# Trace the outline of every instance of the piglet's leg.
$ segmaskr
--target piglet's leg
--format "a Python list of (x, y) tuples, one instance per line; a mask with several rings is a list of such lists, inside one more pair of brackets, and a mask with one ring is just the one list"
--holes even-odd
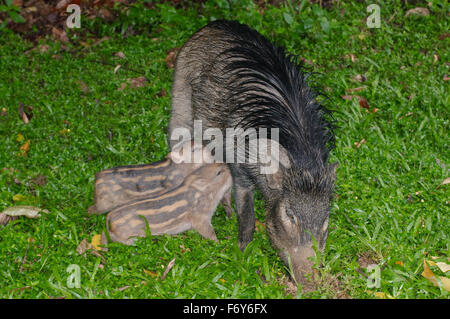
[(196, 230), (205, 238), (213, 240), (216, 242), (218, 242), (216, 235), (211, 223), (209, 222), (203, 222), (205, 223), (200, 223), (196, 225), (193, 225), (193, 228)]
[(221, 203), (223, 206), (226, 212), (228, 218), (231, 218), (233, 213), (233, 210), (231, 204), (231, 189), (228, 191), (227, 191), (221, 201)]

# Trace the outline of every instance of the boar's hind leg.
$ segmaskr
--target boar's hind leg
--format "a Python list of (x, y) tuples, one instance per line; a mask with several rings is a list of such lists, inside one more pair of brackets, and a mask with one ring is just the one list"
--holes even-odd
[(238, 218), (239, 226), (238, 243), (241, 250), (243, 251), (246, 247), (252, 240), (255, 229), (254, 200), (253, 195), (253, 191), (246, 187), (235, 184), (235, 200)]

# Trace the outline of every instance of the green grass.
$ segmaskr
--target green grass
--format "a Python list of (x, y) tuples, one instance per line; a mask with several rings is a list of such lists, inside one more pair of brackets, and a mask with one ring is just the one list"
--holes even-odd
[[(450, 294), (440, 287), (435, 287), (422, 276), (423, 260), (436, 256), (446, 259), (449, 255), (449, 185), (437, 186), (448, 176), (449, 152), (449, 115), (448, 84), (443, 79), (448, 72), (449, 40), (438, 37), (448, 30), (448, 7), (443, 7), (446, 2), (433, 1), (429, 16), (404, 16), (413, 5), (404, 6), (398, 1), (381, 5), (381, 29), (368, 29), (364, 21), (367, 4), (341, 1), (328, 11), (305, 2), (300, 13), (295, 7), (267, 7), (263, 16), (252, 2), (220, 1), (210, 1), (202, 7), (183, 10), (160, 4), (154, 12), (140, 8), (128, 19), (123, 17), (110, 26), (97, 21), (82, 20), (82, 30), (73, 34), (68, 50), (48, 38), (40, 43), (49, 45), (49, 51), (30, 50), (34, 46), (5, 30), (0, 32), (0, 108), (6, 108), (6, 116), (0, 116), (0, 209), (19, 204), (31, 204), (49, 209), (51, 213), (38, 219), (20, 219), (0, 229), (0, 298), (290, 298), (335, 298), (340, 297), (373, 298), (368, 290), (387, 293), (396, 298), (448, 298)], [(105, 216), (88, 216), (85, 211), (93, 201), (94, 175), (100, 170), (116, 166), (150, 162), (164, 158), (168, 151), (167, 140), (172, 72), (164, 62), (168, 50), (180, 46), (198, 29), (214, 18), (235, 18), (250, 25), (291, 52), (313, 62), (313, 70), (319, 72), (315, 80), (327, 93), (338, 124), (336, 148), (331, 161), (339, 161), (336, 196), (331, 209), (330, 232), (325, 252), (320, 258), (323, 281), (318, 290), (306, 295), (287, 296), (283, 282), (287, 272), (263, 231), (256, 231), (254, 240), (243, 255), (237, 247), (237, 220), (227, 218), (221, 206), (212, 221), (220, 243), (205, 240), (193, 230), (176, 236), (161, 236), (139, 240), (136, 246), (112, 245), (103, 260), (91, 254), (79, 255), (76, 250), (80, 242), (102, 232)], [(363, 258), (381, 267), (381, 284), (379, 288), (368, 288), (366, 278), (359, 269)], [(68, 288), (66, 268), (73, 263), (80, 266), (82, 288)], [(117, 90), (124, 81), (144, 74), (149, 80), (143, 88)], [(19, 103), (34, 106), (31, 122), (26, 124), (17, 116)], [(367, 99), (371, 109), (361, 108), (356, 99), (350, 101), (340, 98), (345, 94), (357, 94)], [(122, 37), (125, 23), (143, 32), (137, 35)], [(264, 203), (259, 198), (255, 207), (258, 220), (264, 222)], [(176, 264), (164, 280), (159, 279), (172, 258)], [(110, 37), (97, 45), (86, 48), (80, 42), (94, 43), (98, 36)], [(21, 147), (29, 139), (31, 144), (27, 156), (19, 156)], [(368, 81), (359, 84), (351, 79), (358, 74), (364, 74)], [(346, 89), (367, 86), (362, 92), (346, 93)], [(47, 182), (40, 186), (33, 181), (42, 174)], [(13, 202), (13, 195), (25, 195), (23, 201)], [(126, 55), (124, 60), (113, 55), (120, 50)], [(87, 84), (88, 92), (83, 91), (79, 81)], [(366, 139), (359, 149), (353, 143)], [(354, 54), (358, 59), (352, 62), (347, 54)], [(115, 75), (114, 66), (118, 64), (123, 65)], [(157, 96), (165, 88), (168, 96)], [(17, 141), (18, 134), (23, 135), (24, 141)], [(433, 267), (437, 275), (446, 276)]]

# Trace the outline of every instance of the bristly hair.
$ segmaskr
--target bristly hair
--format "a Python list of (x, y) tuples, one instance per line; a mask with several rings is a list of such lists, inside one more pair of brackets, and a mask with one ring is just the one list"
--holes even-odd
[(274, 45), (256, 31), (236, 21), (217, 20), (208, 26), (222, 30), (227, 34), (231, 34), (230, 41), (231, 47), (223, 52), (218, 58), (224, 65), (224, 71), (232, 87), (231, 94), (227, 98), (234, 107), (232, 112), (243, 118), (237, 126), (244, 128), (279, 128), (279, 142), (287, 151), (295, 166), (314, 171), (323, 170), (329, 154), (334, 145), (333, 123), (324, 116), (330, 112), (316, 100), (319, 94), (307, 85), (307, 79), (312, 74), (304, 71), (304, 67), (296, 61), (294, 56), (286, 53), (284, 49)]

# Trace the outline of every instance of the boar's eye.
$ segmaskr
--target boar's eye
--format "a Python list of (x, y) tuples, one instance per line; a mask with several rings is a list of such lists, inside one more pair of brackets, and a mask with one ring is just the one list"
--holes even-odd
[(292, 210), (288, 209), (286, 209), (286, 214), (289, 220), (292, 224), (295, 224), (296, 219), (294, 214)]

